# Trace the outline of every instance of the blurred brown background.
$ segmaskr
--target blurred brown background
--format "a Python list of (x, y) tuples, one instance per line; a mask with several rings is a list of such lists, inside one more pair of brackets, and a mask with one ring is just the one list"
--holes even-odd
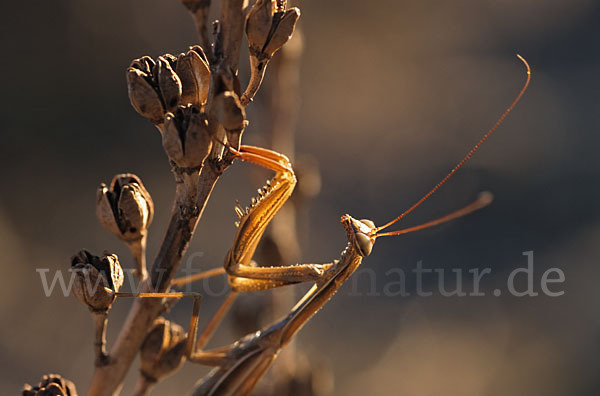
[[(357, 274), (357, 296), (348, 284), (299, 334), (300, 346), (328, 360), (335, 373), (335, 395), (596, 395), (600, 390), (600, 310), (598, 291), (599, 186), (598, 135), (600, 95), (600, 5), (593, 0), (405, 1), (305, 2), (302, 8), (305, 50), (302, 62), (302, 99), (297, 140), (298, 153), (311, 153), (319, 162), (324, 185), (302, 226), (303, 261), (325, 262), (337, 257), (346, 242), (338, 217), (345, 212), (381, 224), (408, 207), (450, 170), (508, 105), (526, 77), (516, 53), (522, 54), (533, 67), (533, 82), (521, 103), (485, 146), (454, 179), (403, 223), (412, 226), (470, 202), (480, 190), (491, 190), (497, 198), (491, 207), (448, 225), (394, 239), (381, 239), (363, 266), (377, 271), (376, 291), (382, 293), (389, 269), (402, 268), (408, 275), (421, 259), (425, 268), (492, 268), (480, 287), (487, 297), (415, 297), (414, 275), (407, 278), (410, 297), (371, 296), (368, 276)], [(68, 258), (81, 248), (117, 251), (125, 266), (131, 267), (129, 251), (100, 227), (94, 215), (95, 187), (121, 171), (140, 174), (158, 207), (150, 235), (149, 262), (158, 250), (171, 206), (173, 184), (157, 131), (128, 105), (124, 71), (133, 57), (179, 52), (196, 42), (193, 23), (177, 0), (124, 0), (107, 2), (54, 0), (43, 2), (3, 2), (0, 6), (2, 62), (0, 232), (2, 274), (0, 284), (0, 394), (17, 394), (24, 382), (36, 382), (45, 372), (58, 372), (75, 382), (83, 395), (92, 376), (92, 321), (83, 306), (58, 292), (46, 298), (36, 268), (67, 269)], [(204, 254), (194, 262), (198, 269), (220, 266), (234, 236), (234, 199), (247, 203), (258, 186), (248, 178), (250, 165), (235, 164), (218, 183), (189, 251)], [(505, 290), (509, 271), (527, 264), (522, 252), (534, 250), (536, 291), (543, 271), (554, 266), (563, 269), (566, 278), (563, 297), (493, 297), (494, 288)], [(154, 394), (182, 394), (207, 370), (187, 364), (179, 373), (160, 384)], [(259, 99), (251, 106), (245, 143), (263, 145), (264, 106)], [(128, 303), (120, 301), (110, 315), (109, 340), (113, 339), (127, 313)], [(169, 316), (183, 325), (188, 322), (190, 303), (180, 302)], [(232, 341), (226, 324), (213, 345)], [(425, 276), (425, 290), (437, 290), (437, 277)], [(127, 394), (137, 374), (132, 369), (123, 394)], [(247, 81), (247, 60), (242, 58), (241, 82)], [(206, 300), (206, 311), (215, 310), (218, 298)], [(221, 279), (213, 281), (214, 290), (224, 287)], [(464, 287), (468, 292), (473, 286), (465, 277)]]

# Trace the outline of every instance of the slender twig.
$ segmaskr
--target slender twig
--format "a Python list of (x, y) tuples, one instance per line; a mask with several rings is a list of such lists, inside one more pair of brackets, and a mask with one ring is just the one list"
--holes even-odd
[(146, 267), (146, 254), (147, 236), (144, 234), (141, 239), (126, 244), (129, 248), (133, 256), (136, 265), (136, 269), (135, 274), (139, 281), (141, 282), (145, 281), (148, 275)]
[(95, 364), (97, 366), (102, 366), (108, 363), (106, 351), (106, 331), (107, 319), (108, 311), (102, 312), (95, 312), (92, 314), (94, 323), (95, 331), (95, 343), (94, 341), (96, 359)]
[(224, 69), (228, 69), (233, 75), (237, 74), (244, 25), (245, 11), (248, 4), (248, 0), (223, 0), (220, 15), (220, 21), (217, 33), (217, 37), (214, 48), (214, 52), (217, 59), (217, 63)]

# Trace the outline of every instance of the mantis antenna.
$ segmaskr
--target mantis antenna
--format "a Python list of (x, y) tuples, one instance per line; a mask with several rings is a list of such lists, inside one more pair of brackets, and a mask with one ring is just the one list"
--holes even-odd
[(391, 236), (405, 234), (438, 225), (463, 216), (480, 209), (490, 204), (493, 199), (493, 195), (489, 192), (481, 192), (477, 200), (464, 207), (439, 218), (416, 226), (396, 231), (376, 234), (376, 237), (387, 236)]
[[(529, 84), (531, 76), (531, 70), (529, 65), (523, 57), (518, 54), (516, 55), (525, 65), (527, 72), (527, 78), (521, 90), (509, 107), (496, 122), (493, 126), (457, 165), (431, 190), (402, 214), (396, 218), (382, 226), (375, 228), (374, 233), (392, 225), (403, 218), (419, 206), (443, 185), (456, 171), (462, 167), (491, 135), (503, 121), (519, 101), (526, 90)], [(391, 232), (383, 234), (376, 234), (377, 236), (392, 235), (399, 235), (445, 222), (480, 208), (488, 204), (491, 200), (483, 205), (477, 203), (481, 200), (478, 200), (466, 207), (441, 218), (425, 224), (396, 232)]]

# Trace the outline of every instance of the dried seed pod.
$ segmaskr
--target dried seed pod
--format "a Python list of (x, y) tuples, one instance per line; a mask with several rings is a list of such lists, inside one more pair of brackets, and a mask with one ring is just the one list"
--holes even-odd
[(133, 174), (117, 174), (113, 178), (109, 188), (104, 183), (98, 188), (97, 197), (96, 213), (101, 224), (108, 230), (116, 235), (121, 239), (125, 241), (132, 241), (142, 239), (146, 234), (148, 228), (152, 221), (154, 212), (154, 205), (150, 195), (144, 186), (140, 178)]
[(163, 123), (165, 113), (172, 110), (176, 107), (182, 92), (181, 82), (174, 70), (176, 66), (176, 58), (169, 54), (166, 54), (158, 58), (157, 62), (146, 56), (132, 61), (126, 75), (127, 79), (129, 96), (131, 104), (138, 113), (147, 118), (153, 123), (158, 125)]
[(74, 296), (87, 307), (92, 312), (105, 312), (109, 310), (116, 297), (115, 293), (120, 289), (123, 284), (123, 272), (117, 256), (114, 254), (106, 255), (102, 257), (95, 256), (86, 250), (81, 250), (78, 254), (72, 257), (71, 262), (71, 267), (76, 273), (72, 289)]
[(185, 356), (187, 340), (187, 336), (183, 328), (177, 324), (160, 317), (155, 320), (152, 328), (146, 337), (140, 349), (140, 370), (143, 377), (150, 382), (156, 382), (168, 375), (180, 367), (185, 360)]
[(94, 346), (96, 358), (95, 365), (99, 367), (108, 364), (110, 360), (106, 352), (106, 329), (108, 312), (116, 298), (116, 294), (123, 285), (123, 272), (116, 255), (106, 255), (101, 258), (93, 255), (86, 250), (82, 250), (71, 259), (72, 270), (76, 273), (72, 288), (75, 297), (88, 307), (93, 317), (95, 329)]
[(96, 213), (100, 222), (105, 228), (119, 237), (131, 250), (136, 262), (136, 274), (140, 280), (145, 279), (147, 275), (145, 257), (147, 230), (152, 221), (154, 212), (154, 206), (150, 195), (142, 183), (140, 178), (133, 174), (118, 174), (113, 179), (109, 187), (101, 183), (97, 193)]
[(210, 80), (210, 70), (208, 62), (204, 53), (201, 47), (196, 45), (190, 48), (188, 52), (180, 54), (176, 63), (176, 72), (181, 81), (182, 91), (179, 104), (184, 106), (191, 104), (201, 109), (206, 102), (208, 95)]
[(277, 9), (277, 5), (275, 0), (257, 0), (246, 17), (246, 34), (250, 47), (256, 49), (259, 53), (264, 46), (270, 33), (273, 17)]
[(131, 104), (138, 113), (155, 124), (162, 123), (164, 116), (164, 109), (159, 95), (153, 86), (151, 76), (140, 70), (130, 66), (126, 73), (128, 88), (128, 92)]
[(300, 15), (300, 10), (294, 7), (286, 11), (286, 1), (266, 0), (258, 0), (254, 5), (248, 14), (246, 20), (246, 33), (249, 43), (251, 74), (250, 81), (246, 90), (240, 100), (245, 107), (253, 98), (261, 84), (266, 68), (271, 57), (290, 39), (293, 34), (295, 26)]
[(196, 107), (189, 105), (185, 107), (181, 106), (173, 113), (168, 113), (166, 117), (162, 142), (165, 150), (169, 158), (177, 167), (182, 168), (197, 169), (201, 168), (212, 147), (212, 138), (209, 131), (207, 119), (205, 114), (200, 112)]
[(277, 12), (273, 18), (273, 29), (272, 33), (267, 40), (264, 45), (262, 52), (267, 55), (272, 56), (292, 37), (297, 21), (300, 16), (300, 10), (296, 7), (291, 9)]
[(70, 381), (57, 374), (49, 374), (43, 376), (41, 381), (35, 387), (28, 384), (25, 385), (22, 392), (22, 396), (77, 396), (76, 386)]
[(157, 73), (159, 91), (162, 97), (164, 108), (167, 111), (172, 111), (176, 108), (182, 93), (182, 85), (178, 76), (175, 72), (170, 61), (174, 64), (176, 61), (174, 57), (170, 56), (163, 56), (158, 57), (157, 64), (157, 68), (156, 75)]
[(243, 131), (247, 125), (246, 116), (244, 108), (240, 102), (238, 95), (231, 91), (224, 91), (215, 98), (215, 106), (217, 110), (217, 114), (220, 122), (226, 132), (228, 142), (235, 148), (239, 148)]

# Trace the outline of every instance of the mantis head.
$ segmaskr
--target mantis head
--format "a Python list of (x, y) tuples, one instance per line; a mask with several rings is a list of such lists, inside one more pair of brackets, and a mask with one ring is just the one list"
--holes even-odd
[(367, 219), (359, 220), (355, 219), (349, 215), (345, 215), (340, 219), (347, 233), (348, 241), (361, 256), (366, 257), (370, 255), (376, 238), (376, 227), (373, 221)]

